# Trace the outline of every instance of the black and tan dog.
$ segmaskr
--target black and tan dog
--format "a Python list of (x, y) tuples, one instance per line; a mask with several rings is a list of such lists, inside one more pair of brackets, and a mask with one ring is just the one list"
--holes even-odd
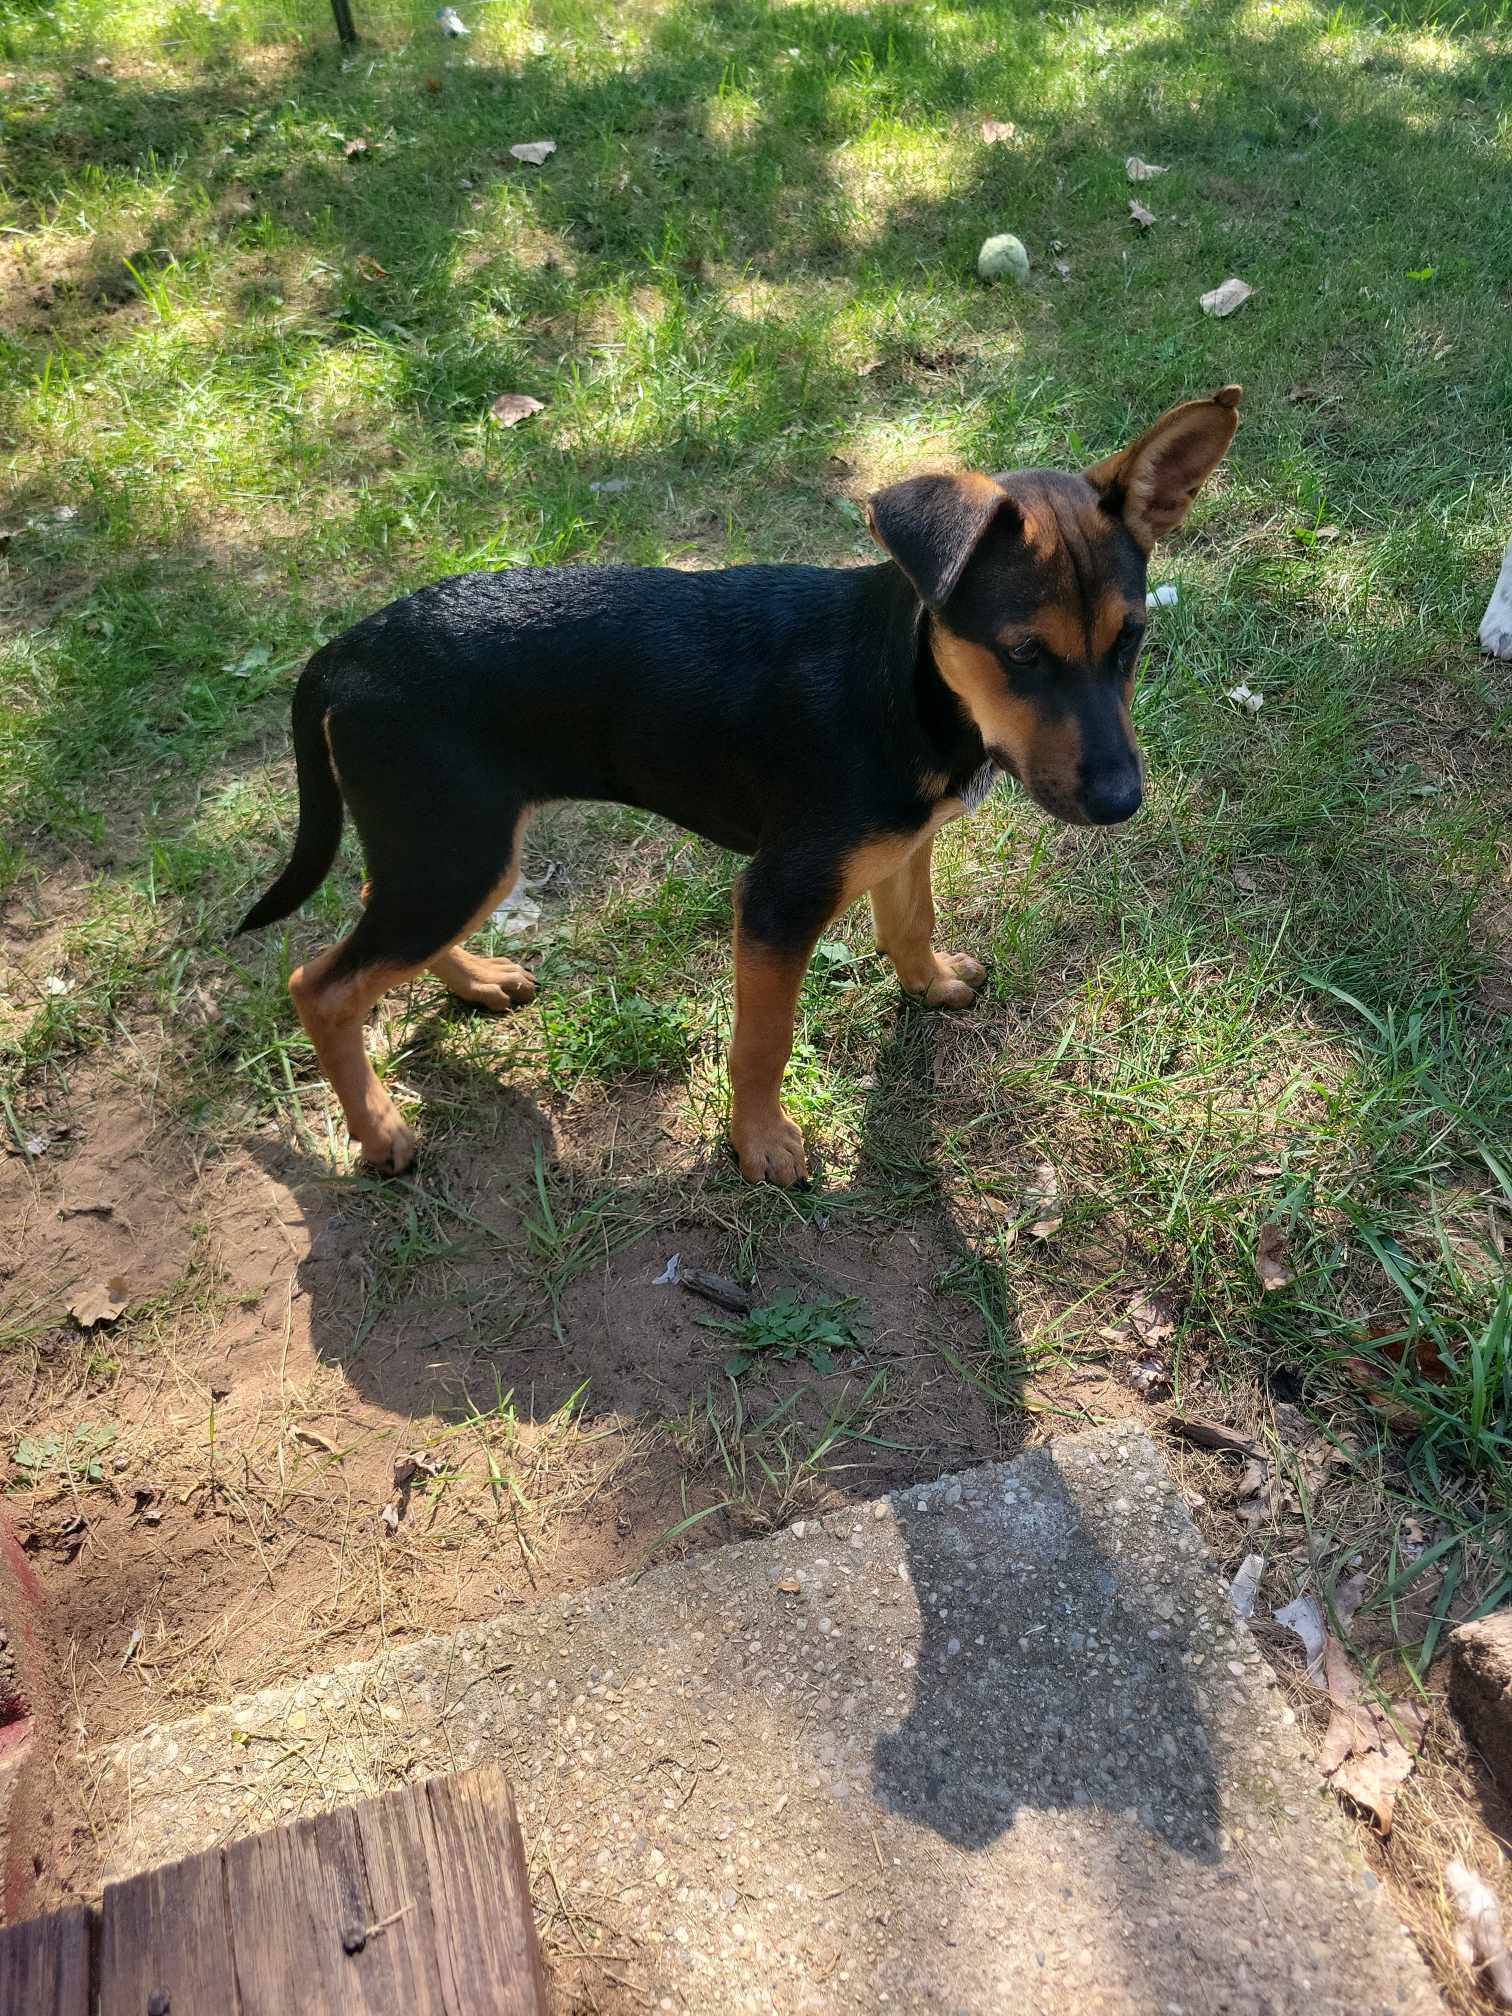
[(331, 870), (346, 804), (367, 851), (369, 900), (353, 932), (292, 975), (293, 1001), (366, 1159), (387, 1173), (408, 1167), (417, 1146), (365, 1056), (363, 1020), (384, 991), (427, 968), (465, 1002), (500, 1011), (530, 999), (536, 982), (512, 959), (478, 957), (461, 946), (516, 880), (522, 830), (534, 807), (559, 799), (611, 800), (652, 811), (751, 859), (737, 882), (731, 1134), (744, 1176), (786, 1185), (806, 1176), (802, 1135), (779, 1104), (801, 978), (824, 927), (864, 891), (903, 988), (933, 1007), (966, 1007), (986, 975), (975, 958), (932, 949), (931, 839), (1006, 770), (1058, 819), (1102, 825), (1126, 821), (1142, 803), (1142, 773), (1128, 710), (1144, 622), (1147, 554), (1178, 524), (1235, 433), (1240, 387), (1175, 407), (1129, 447), (1082, 474), (922, 475), (873, 496), (868, 523), (888, 559), (872, 567), (749, 566), (714, 572), (575, 567), (464, 574), (400, 599), (320, 649), (302, 675), (292, 703), (300, 820), (291, 863), (240, 926), (252, 930), (290, 914)]

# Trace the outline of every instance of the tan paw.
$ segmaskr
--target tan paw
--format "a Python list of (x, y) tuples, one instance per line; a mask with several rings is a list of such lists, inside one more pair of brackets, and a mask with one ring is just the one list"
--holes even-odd
[(363, 1138), (358, 1142), (364, 1163), (380, 1176), (395, 1176), (402, 1174), (414, 1163), (418, 1149), (418, 1139), (414, 1132), (396, 1118), (393, 1122)]
[(787, 1188), (807, 1180), (808, 1172), (801, 1130), (780, 1111), (756, 1121), (732, 1122), (731, 1136), (743, 1177), (750, 1183), (770, 1183)]
[(985, 966), (967, 954), (936, 954), (935, 958), (936, 974), (919, 996), (925, 1005), (934, 1008), (963, 1009), (972, 1005), (987, 976)]
[(468, 1004), (488, 1012), (503, 1013), (528, 1004), (535, 996), (538, 987), (534, 975), (513, 960), (504, 957), (487, 958), (469, 954), (451, 960), (437, 962), (434, 969), (454, 996)]

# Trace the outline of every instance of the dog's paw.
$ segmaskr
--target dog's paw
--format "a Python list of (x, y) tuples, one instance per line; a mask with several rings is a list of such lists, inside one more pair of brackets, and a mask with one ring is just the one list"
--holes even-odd
[(358, 1144), (364, 1164), (377, 1174), (384, 1176), (396, 1176), (404, 1173), (414, 1163), (418, 1150), (418, 1139), (414, 1131), (396, 1118), (393, 1122), (359, 1140)]
[(467, 1004), (487, 1012), (504, 1013), (525, 1005), (534, 999), (538, 988), (535, 976), (515, 961), (506, 957), (491, 958), (468, 954), (437, 962), (435, 969), (453, 995)]
[(782, 1187), (791, 1187), (807, 1180), (808, 1170), (801, 1130), (779, 1110), (756, 1121), (736, 1121), (732, 1123), (731, 1138), (743, 1177), (751, 1184), (769, 1183)]
[(961, 1009), (971, 1006), (975, 1000), (977, 991), (987, 979), (986, 968), (972, 956), (964, 954), (936, 954), (936, 973), (919, 998), (930, 1008)]

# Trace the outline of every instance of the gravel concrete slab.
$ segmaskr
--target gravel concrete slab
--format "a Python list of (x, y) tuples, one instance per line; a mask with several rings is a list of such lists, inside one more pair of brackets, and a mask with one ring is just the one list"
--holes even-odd
[(120, 1747), (107, 1769), (129, 1780), (131, 1822), (113, 1855), (117, 1874), (424, 1772), (500, 1757), (510, 1770), (562, 2004), (713, 2015), (899, 2011), (1012, 2016), (1425, 2016), (1442, 2008), (1420, 1959), (1361, 1861), (1248, 1632), (1238, 1623), (1153, 1445), (1137, 1431), (1114, 1427), (604, 1588), (234, 1704)]

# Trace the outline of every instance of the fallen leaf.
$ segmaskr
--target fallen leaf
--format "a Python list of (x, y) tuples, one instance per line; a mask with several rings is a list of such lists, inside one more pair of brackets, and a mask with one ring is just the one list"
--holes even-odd
[(1264, 1292), (1270, 1293), (1288, 1286), (1295, 1278), (1293, 1271), (1287, 1263), (1285, 1238), (1278, 1226), (1268, 1223), (1261, 1227), (1258, 1235), (1255, 1258), (1256, 1269)]
[(1440, 1385), (1451, 1383), (1455, 1369), (1446, 1361), (1431, 1335), (1404, 1336), (1398, 1330), (1376, 1332), (1364, 1340), (1372, 1355), (1350, 1355), (1341, 1361), (1344, 1372), (1362, 1391), (1394, 1432), (1412, 1436), (1424, 1427), (1427, 1413), (1394, 1383), (1404, 1362), (1429, 1384)]
[(1129, 1380), (1136, 1392), (1146, 1397), (1160, 1388), (1170, 1384), (1171, 1375), (1168, 1362), (1158, 1353), (1150, 1353), (1131, 1362), (1129, 1369)]
[(513, 427), (532, 415), (544, 410), (544, 403), (529, 395), (510, 392), (499, 395), (492, 403), (489, 411), (493, 418), (505, 427)]
[(389, 1531), (396, 1532), (400, 1522), (400, 1508), (397, 1501), (389, 1501), (382, 1509), (380, 1515), (381, 1521)]
[(1125, 164), (1127, 180), (1138, 183), (1147, 181), (1168, 172), (1167, 166), (1148, 163), (1136, 155), (1128, 156)]
[(129, 1299), (129, 1291), (124, 1277), (113, 1277), (107, 1281), (87, 1288), (68, 1305), (68, 1312), (83, 1329), (88, 1330), (102, 1324), (114, 1322), (123, 1312)]
[(1512, 1958), (1504, 1935), (1497, 1897), (1481, 1878), (1456, 1859), (1446, 1865), (1443, 1883), (1458, 1922), (1455, 1937), (1456, 1951), (1481, 1988), (1488, 1989), (1503, 2006), (1512, 2006)]
[(1255, 290), (1243, 280), (1236, 277), (1230, 277), (1219, 286), (1201, 296), (1199, 305), (1204, 313), (1223, 319), (1232, 314), (1250, 298)]
[(507, 151), (516, 159), (532, 165), (541, 165), (553, 154), (557, 151), (557, 144), (553, 139), (512, 144)]
[(786, 1576), (779, 1580), (775, 1586), (778, 1592), (791, 1595), (801, 1593), (801, 1582), (795, 1576)]
[(1140, 227), (1147, 230), (1152, 227), (1156, 221), (1155, 215), (1143, 204), (1136, 199), (1130, 199), (1128, 208), (1131, 219)]
[(1252, 1615), (1266, 1565), (1265, 1557), (1258, 1553), (1251, 1553), (1245, 1557), (1229, 1586), (1228, 1596), (1231, 1607), (1239, 1618), (1246, 1620)]
[(1043, 1239), (1053, 1235), (1064, 1222), (1059, 1207), (1059, 1190), (1056, 1172), (1050, 1163), (1043, 1161), (1036, 1166), (1032, 1183), (1024, 1193), (1023, 1208), (1031, 1216), (1027, 1227), (1030, 1237)]
[(991, 145), (1007, 143), (1017, 137), (1017, 128), (1013, 123), (992, 119), (984, 119), (981, 123), (981, 137), (984, 143)]
[(1140, 1290), (1129, 1304), (1125, 1315), (1144, 1345), (1154, 1346), (1174, 1334), (1175, 1318), (1164, 1303), (1145, 1290)]
[[(1396, 1790), (1413, 1771), (1416, 1756), (1403, 1743), (1386, 1716), (1371, 1704), (1355, 1711), (1351, 1721), (1357, 1733), (1355, 1748), (1329, 1776), (1334, 1791), (1371, 1816), (1383, 1837), (1391, 1832)], [(1407, 1703), (1394, 1704), (1393, 1714), (1401, 1719), (1409, 1714)], [(1366, 1730), (1373, 1740), (1366, 1741)]]
[(345, 140), (343, 147), (343, 154), (349, 158), (358, 157), (370, 151), (370, 146), (367, 138), (356, 136)]
[(389, 278), (387, 270), (372, 256), (364, 253), (357, 255), (354, 263), (360, 277), (371, 281)]
[(1283, 1164), (1273, 1161), (1260, 1161), (1251, 1166), (1250, 1174), (1256, 1179), (1267, 1180), (1280, 1176), (1283, 1172)]
[(290, 1431), (290, 1439), (332, 1456), (339, 1455), (337, 1447), (331, 1440), (319, 1432), (296, 1424)]
[(1302, 1641), (1307, 1660), (1307, 1678), (1316, 1685), (1321, 1678), (1327, 1638), (1323, 1617), (1316, 1599), (1305, 1594), (1272, 1614), (1275, 1620)]
[(1246, 893), (1257, 893), (1259, 885), (1254, 873), (1242, 865), (1233, 868), (1230, 875), (1236, 887)]

